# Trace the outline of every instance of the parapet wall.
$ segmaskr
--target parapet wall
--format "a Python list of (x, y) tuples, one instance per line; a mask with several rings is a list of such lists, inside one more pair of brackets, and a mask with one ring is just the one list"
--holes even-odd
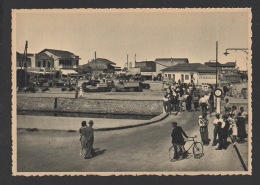
[(17, 97), (17, 110), (44, 111), (52, 111), (73, 112), (96, 113), (104, 113), (123, 114), (127, 114), (150, 115), (158, 115), (162, 113), (163, 109), (162, 101), (156, 100), (123, 100), (109, 99), (111, 100), (94, 99), (78, 98), (80, 99), (66, 98), (57, 98), (57, 107), (55, 110), (55, 98), (41, 97)]

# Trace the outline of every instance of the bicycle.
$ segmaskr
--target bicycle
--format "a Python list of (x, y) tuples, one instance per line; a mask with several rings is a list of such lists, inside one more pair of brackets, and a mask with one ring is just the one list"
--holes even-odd
[[(188, 149), (186, 150), (184, 147), (185, 143), (184, 145), (180, 145), (174, 144), (169, 149), (169, 153), (170, 161), (178, 160), (180, 157), (181, 155), (183, 160), (184, 159), (188, 157), (190, 153), (189, 152), (190, 149), (193, 148), (193, 157), (197, 159), (202, 157), (204, 155), (203, 151), (203, 147), (202, 143), (195, 140), (195, 139), (197, 136), (196, 135), (193, 137), (187, 137), (189, 138), (185, 141), (192, 141), (192, 143)], [(192, 139), (189, 139), (190, 138)]]

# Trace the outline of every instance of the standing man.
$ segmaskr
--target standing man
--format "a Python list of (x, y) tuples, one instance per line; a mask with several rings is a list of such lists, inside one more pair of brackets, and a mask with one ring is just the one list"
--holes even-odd
[(213, 132), (213, 141), (212, 146), (216, 146), (217, 142), (217, 137), (219, 129), (219, 124), (221, 128), (223, 125), (223, 128), (225, 124), (223, 120), (223, 119), (220, 118), (220, 113), (219, 115), (217, 112), (216, 117), (213, 122), (214, 129)]
[(87, 139), (86, 146), (86, 152), (85, 159), (89, 159), (93, 157), (94, 153), (94, 147), (93, 149), (94, 139), (94, 132), (93, 128), (92, 128), (94, 124), (93, 120), (90, 120), (88, 124), (88, 126), (86, 130), (86, 141)]
[(207, 114), (207, 110), (208, 100), (203, 94), (199, 101), (199, 104), (201, 108), (202, 114), (202, 115)]
[[(174, 145), (175, 147), (179, 146), (180, 152), (181, 153), (186, 150), (184, 148), (185, 143), (183, 135), (184, 136), (187, 138), (188, 138), (187, 134), (183, 131), (182, 127), (178, 126), (177, 127), (177, 122), (173, 122), (172, 124), (171, 122), (173, 129), (171, 134), (172, 140), (172, 144), (176, 144)], [(176, 159), (180, 156), (176, 155), (173, 157)], [(187, 154), (183, 154), (183, 156), (181, 157), (185, 158)], [(178, 151), (177, 148), (174, 148), (175, 151)]]

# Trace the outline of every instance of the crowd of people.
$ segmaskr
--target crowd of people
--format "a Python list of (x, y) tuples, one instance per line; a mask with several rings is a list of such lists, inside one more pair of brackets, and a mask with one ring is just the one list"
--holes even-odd
[[(218, 113), (216, 113), (216, 117), (213, 122), (214, 129), (213, 130), (213, 139), (212, 146), (216, 146), (218, 143), (218, 148), (217, 146), (216, 150), (220, 150), (225, 149), (229, 146), (227, 141), (228, 137), (230, 137), (234, 143), (244, 143), (246, 138), (247, 138), (246, 126), (248, 118), (247, 113), (244, 109), (244, 107), (240, 107), (240, 111), (238, 113), (236, 105), (230, 106), (228, 99), (224, 101), (226, 102), (222, 116)], [(205, 145), (209, 145), (210, 140), (208, 136), (208, 128), (209, 122), (207, 118), (207, 114), (203, 114), (205, 115), (199, 116), (198, 126), (199, 124), (202, 143)]]
[[(201, 107), (202, 115), (204, 115), (208, 110), (211, 114), (214, 110), (214, 102), (213, 87), (210, 88), (209, 91), (203, 93), (198, 89), (196, 89), (195, 85), (191, 83), (187, 84), (175, 83), (177, 84), (171, 85), (167, 88), (166, 93), (163, 98), (163, 104), (164, 110), (166, 113), (177, 112), (183, 111), (184, 109), (187, 111), (199, 111), (200, 106)], [(185, 109), (183, 106), (184, 102), (185, 104)]]
[(86, 121), (82, 121), (81, 126), (80, 130), (79, 128), (80, 137), (79, 142), (80, 140), (81, 144), (80, 156), (82, 156), (86, 159), (89, 159), (93, 157), (94, 155), (94, 150), (93, 146), (94, 142), (94, 131), (92, 127), (93, 127), (94, 123), (92, 120), (90, 120), (87, 125)]

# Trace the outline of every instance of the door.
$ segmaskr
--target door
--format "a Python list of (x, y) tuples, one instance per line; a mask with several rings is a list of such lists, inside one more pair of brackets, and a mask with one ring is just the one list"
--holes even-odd
[(184, 83), (184, 76), (185, 75), (181, 74), (181, 82)]

